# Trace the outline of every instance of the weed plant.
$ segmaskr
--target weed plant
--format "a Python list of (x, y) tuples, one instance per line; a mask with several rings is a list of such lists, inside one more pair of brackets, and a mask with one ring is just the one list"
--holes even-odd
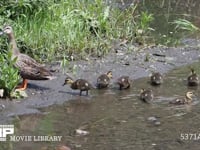
[(13, 67), (16, 60), (16, 59), (11, 60), (11, 53), (9, 52), (7, 53), (1, 53), (0, 56), (0, 69), (1, 67), (0, 72), (0, 89), (2, 89), (4, 90), (3, 97), (11, 97), (12, 93), (13, 93), (15, 88), (18, 84), (20, 79), (18, 73), (19, 75), (18, 70), (19, 69), (17, 69)]

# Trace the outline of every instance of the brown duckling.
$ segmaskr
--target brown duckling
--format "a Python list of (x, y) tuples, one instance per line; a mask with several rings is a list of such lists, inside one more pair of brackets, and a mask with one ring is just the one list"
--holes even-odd
[(80, 92), (80, 97), (82, 95), (82, 91), (86, 91), (86, 95), (88, 95), (88, 91), (92, 88), (92, 85), (87, 81), (83, 79), (78, 79), (75, 81), (73, 81), (73, 79), (69, 77), (68, 76), (65, 80), (64, 84), (63, 85), (63, 86), (67, 84), (69, 84), (71, 88), (71, 89), (76, 90), (78, 90), (79, 88)]
[(35, 60), (29, 56), (25, 54), (20, 53), (19, 49), (18, 49), (16, 41), (14, 35), (13, 30), (11, 26), (5, 26), (0, 34), (6, 34), (8, 37), (11, 50), (12, 54), (11, 58), (13, 59), (17, 58), (15, 64), (14, 64), (16, 68), (18, 68), (23, 81), (21, 86), (19, 86), (18, 90), (25, 90), (27, 87), (28, 80), (50, 80), (55, 78), (49, 70), (44, 67), (45, 66), (39, 63)]
[(194, 70), (195, 69), (191, 68), (191, 75), (187, 78), (188, 84), (188, 86), (197, 86), (199, 84), (199, 80), (198, 76)]
[(105, 74), (100, 75), (97, 79), (97, 88), (102, 89), (103, 88), (107, 88), (110, 82), (110, 80), (112, 77), (112, 71), (109, 71)]
[(117, 79), (117, 83), (119, 86), (120, 90), (125, 89), (126, 89), (130, 88), (130, 82), (131, 82), (129, 78), (129, 76), (121, 76), (121, 77)]
[(153, 91), (149, 89), (145, 90), (146, 89), (141, 89), (140, 95), (140, 99), (144, 101), (145, 102), (147, 102), (153, 100), (154, 97), (153, 92)]
[(163, 76), (158, 72), (154, 73), (153, 73), (150, 78), (152, 86), (153, 85), (159, 85), (163, 83)]
[(188, 104), (192, 102), (192, 96), (194, 95), (192, 91), (191, 93), (190, 91), (186, 93), (185, 98), (178, 98), (174, 100), (169, 102), (171, 104), (179, 105)]

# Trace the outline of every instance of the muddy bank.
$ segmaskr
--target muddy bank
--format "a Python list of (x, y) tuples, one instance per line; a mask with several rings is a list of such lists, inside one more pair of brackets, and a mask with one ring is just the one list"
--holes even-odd
[[(75, 78), (84, 78), (90, 81), (94, 86), (96, 82), (96, 79), (99, 75), (108, 71), (109, 70), (113, 70), (113, 82), (117, 78), (122, 75), (129, 75), (131, 79), (136, 79), (147, 76), (153, 71), (158, 71), (162, 73), (165, 73), (174, 68), (180, 66), (192, 63), (199, 60), (200, 53), (200, 49), (195, 44), (185, 47), (172, 48), (160, 47), (151, 47), (143, 49), (139, 49), (133, 46), (117, 45), (110, 54), (102, 58), (87, 58), (86, 57), (87, 61), (76, 61), (70, 62), (69, 68), (73, 68), (73, 66), (76, 66), (76, 73), (74, 76), (70, 70), (67, 74)], [(78, 96), (78, 92), (72, 91), (68, 86), (62, 87), (65, 77), (61, 70), (59, 63), (55, 63), (51, 68), (60, 70), (56, 73), (57, 79), (50, 81), (30, 81), (27, 90), (28, 98), (23, 99), (10, 101), (8, 100), (1, 100), (0, 103), (1, 107), (0, 124), (10, 121), (12, 117), (18, 115), (27, 114), (40, 113), (39, 108), (46, 107), (55, 104), (62, 104), (65, 102)], [(92, 99), (94, 91), (93, 93), (92, 90), (90, 96), (86, 99)]]

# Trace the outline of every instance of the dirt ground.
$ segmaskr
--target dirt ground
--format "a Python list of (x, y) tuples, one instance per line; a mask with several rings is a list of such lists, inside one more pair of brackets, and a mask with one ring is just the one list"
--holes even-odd
[[(177, 67), (199, 61), (200, 55), (199, 41), (189, 41), (190, 45), (182, 47), (173, 48), (161, 47), (151, 47), (139, 50), (133, 46), (128, 49), (126, 45), (118, 45), (114, 47), (111, 53), (106, 56), (102, 58), (96, 58), (92, 57), (86, 58), (88, 60), (74, 61), (70, 62), (69, 69), (76, 65), (76, 73), (74, 76), (71, 71), (68, 71), (68, 75), (69, 75), (75, 79), (79, 78), (83, 78), (91, 82), (91, 84), (95, 86), (96, 80), (99, 75), (108, 71), (112, 69), (113, 75), (113, 83), (120, 75), (129, 75), (132, 80), (137, 79), (143, 77), (149, 76), (152, 71), (158, 71), (162, 73), (165, 73)], [(66, 75), (62, 73), (59, 62), (53, 63), (50, 68), (58, 70), (55, 74), (57, 77), (57, 79), (50, 81), (30, 81), (28, 87), (27, 91), (28, 97), (23, 99), (17, 100), (1, 100), (0, 103), (1, 108), (0, 113), (0, 124), (7, 123), (11, 121), (13, 116), (27, 114), (40, 113), (39, 108), (46, 107), (55, 104), (62, 104), (76, 96), (76, 92), (72, 92), (72, 90), (67, 86), (61, 86), (64, 82)], [(187, 44), (188, 41), (183, 41)], [(189, 68), (188, 71), (189, 74)]]

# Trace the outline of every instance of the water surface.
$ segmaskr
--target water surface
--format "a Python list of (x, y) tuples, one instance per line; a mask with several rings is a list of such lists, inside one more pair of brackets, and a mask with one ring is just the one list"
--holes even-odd
[[(199, 141), (194, 139), (188, 140), (183, 140), (182, 136), (190, 133), (195, 134), (199, 134), (200, 115), (199, 88), (188, 88), (186, 85), (186, 80), (190, 70), (188, 66), (176, 69), (164, 75), (165, 79), (164, 84), (158, 87), (154, 87), (149, 84), (149, 78), (142, 78), (134, 81), (131, 89), (122, 91), (119, 91), (115, 85), (106, 90), (95, 90), (91, 92), (89, 97), (83, 96), (81, 97), (77, 95), (76, 98), (69, 101), (60, 106), (52, 106), (42, 110), (46, 114), (41, 116), (24, 116), (20, 117), (18, 135), (63, 135), (62, 142), (57, 142), (53, 143), (47, 142), (37, 142), (33, 143), (29, 142), (18, 142), (13, 144), (16, 150), (38, 149), (42, 147), (47, 149), (51, 149), (59, 144), (64, 144), (69, 146), (73, 149), (79, 150), (92, 150), (96, 149), (101, 150), (120, 150), (124, 149), (129, 150), (135, 149), (142, 150), (169, 150), (173, 150), (194, 149), (194, 150), (199, 148)], [(169, 104), (170, 101), (178, 97), (184, 97), (186, 91), (193, 91), (195, 96), (191, 105), (174, 106)], [(141, 101), (138, 97), (141, 88), (148, 88), (152, 89), (155, 95), (154, 101), (148, 104)], [(90, 133), (84, 136), (75, 134), (76, 129), (81, 129)], [(200, 63), (194, 64), (194, 69), (198, 67)]]

